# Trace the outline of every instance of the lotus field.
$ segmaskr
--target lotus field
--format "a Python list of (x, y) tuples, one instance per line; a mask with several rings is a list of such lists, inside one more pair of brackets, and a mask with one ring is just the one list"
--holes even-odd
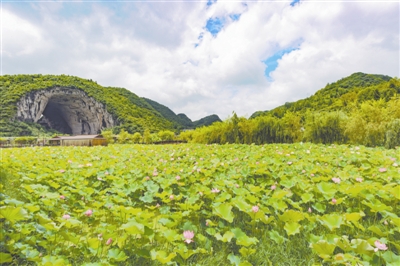
[(400, 151), (376, 148), (299, 143), (257, 146), (253, 145), (200, 145), (190, 144), (157, 146), (151, 145), (113, 145), (106, 147), (38, 147), (1, 150), (0, 264), (9, 265), (270, 265), (400, 265)]

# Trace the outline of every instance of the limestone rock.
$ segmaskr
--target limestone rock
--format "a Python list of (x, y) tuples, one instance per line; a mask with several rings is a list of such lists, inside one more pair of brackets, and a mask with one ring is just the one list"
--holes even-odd
[(76, 135), (81, 134), (98, 134), (102, 129), (112, 127), (117, 125), (116, 119), (107, 111), (105, 105), (88, 96), (84, 91), (74, 88), (58, 87), (54, 87), (48, 89), (33, 91), (23, 96), (17, 104), (17, 112), (16, 119), (23, 121), (39, 123), (48, 128), (52, 128), (64, 133)]

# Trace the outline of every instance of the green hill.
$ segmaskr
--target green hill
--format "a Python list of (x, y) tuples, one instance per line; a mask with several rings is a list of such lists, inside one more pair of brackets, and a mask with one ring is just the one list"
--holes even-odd
[(32, 98), (35, 92), (50, 90), (56, 88), (63, 88), (74, 91), (77, 90), (82, 91), (89, 99), (90, 97), (103, 106), (106, 112), (111, 115), (115, 123), (114, 132), (118, 133), (122, 128), (131, 133), (138, 132), (143, 132), (146, 128), (153, 132), (164, 130), (175, 130), (185, 128), (185, 121), (176, 116), (170, 109), (151, 100), (142, 98), (124, 88), (112, 87), (104, 87), (98, 84), (94, 81), (72, 76), (62, 75), (38, 75), (5, 75), (0, 77), (0, 133), (4, 136), (29, 135), (36, 135), (40, 132), (55, 132), (42, 127), (37, 123), (30, 121), (24, 121), (16, 118), (17, 112), (17, 103), (24, 97)]
[(219, 122), (222, 120), (216, 115), (211, 115), (203, 118), (194, 122), (184, 114), (179, 114), (177, 115), (171, 110), (167, 107), (152, 100), (146, 98), (142, 98), (162, 115), (165, 118), (174, 123), (174, 127), (177, 129), (192, 129), (197, 127), (206, 126), (210, 125), (215, 122)]
[(374, 100), (383, 99), (388, 100), (396, 94), (400, 93), (400, 87), (396, 85), (396, 81), (389, 76), (383, 75), (367, 74), (359, 72), (351, 75), (331, 84), (328, 84), (310, 97), (293, 102), (288, 102), (283, 105), (268, 111), (258, 111), (252, 114), (251, 119), (260, 116), (271, 115), (280, 118), (284, 116), (287, 111), (303, 113), (310, 111), (329, 111), (346, 109), (347, 106), (357, 103), (361, 103), (368, 100)]

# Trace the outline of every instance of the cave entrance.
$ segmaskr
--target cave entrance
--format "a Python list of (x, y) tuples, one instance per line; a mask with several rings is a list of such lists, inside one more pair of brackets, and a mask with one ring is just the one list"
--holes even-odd
[(17, 111), (16, 118), (21, 121), (38, 123), (48, 129), (53, 129), (65, 134), (76, 135), (99, 134), (103, 128), (108, 128), (118, 125), (112, 115), (108, 113), (104, 104), (87, 95), (84, 91), (74, 88), (55, 87), (47, 89), (27, 93), (17, 104)]
[(62, 95), (54, 95), (50, 97), (40, 119), (36, 122), (49, 129), (54, 129), (62, 133), (75, 135), (82, 134), (96, 134), (100, 133), (101, 124), (97, 123), (98, 117), (95, 115), (98, 113), (93, 110), (93, 106), (80, 97), (73, 95), (64, 94)]

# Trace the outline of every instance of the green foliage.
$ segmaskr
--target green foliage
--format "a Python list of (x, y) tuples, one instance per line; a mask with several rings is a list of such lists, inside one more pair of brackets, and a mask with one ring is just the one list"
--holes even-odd
[(162, 131), (158, 132), (158, 137), (159, 137), (161, 141), (170, 141), (174, 140), (175, 136), (175, 133), (171, 131), (165, 130), (166, 131)]
[(103, 130), (101, 133), (104, 138), (106, 139), (108, 144), (112, 144), (115, 143), (114, 135), (112, 130)]
[(131, 139), (132, 139), (133, 143), (141, 143), (142, 141), (142, 136), (139, 132), (135, 132), (137, 133), (134, 133)]
[(17, 137), (14, 139), (14, 143), (17, 144), (35, 144), (37, 142), (37, 138), (35, 137)]
[(398, 243), (400, 235), (399, 202), (400, 198), (399, 153), (395, 150), (337, 145), (326, 146), (319, 144), (292, 144), (256, 145), (117, 145), (89, 147), (41, 147), (3, 150), (0, 165), (0, 182), (1, 262), (16, 265), (156, 265), (166, 264), (195, 265), (326, 265), (398, 265), (400, 250)]

